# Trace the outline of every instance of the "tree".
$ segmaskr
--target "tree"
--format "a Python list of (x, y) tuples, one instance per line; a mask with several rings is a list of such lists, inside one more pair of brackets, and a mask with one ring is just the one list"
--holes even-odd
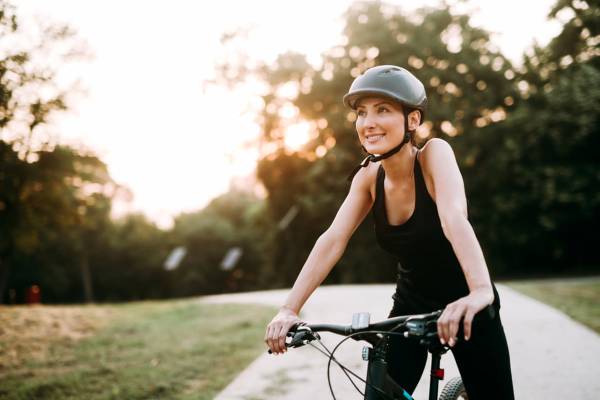
[(97, 301), (120, 301), (164, 298), (174, 294), (169, 292), (169, 272), (164, 270), (163, 263), (167, 256), (171, 242), (169, 232), (163, 231), (141, 214), (132, 213), (110, 222), (107, 227), (95, 232), (102, 234), (105, 238), (99, 245), (90, 249), (90, 267), (95, 273), (94, 282)]
[[(446, 7), (421, 9), (413, 15), (406, 15), (397, 7), (378, 1), (354, 3), (346, 13), (342, 43), (324, 54), (321, 66), (311, 66), (302, 55), (294, 53), (282, 54), (273, 65), (263, 65), (249, 72), (246, 63), (239, 73), (231, 73), (232, 65), (228, 66), (227, 73), (239, 79), (250, 74), (260, 79), (265, 85), (262, 101), (264, 105), (259, 120), (263, 127), (262, 145), (265, 154), (258, 167), (258, 175), (269, 194), (269, 207), (275, 220), (281, 219), (293, 205), (299, 206), (302, 217), (288, 231), (276, 234), (274, 239), (280, 249), (272, 262), (283, 270), (284, 284), (291, 284), (317, 236), (328, 226), (347, 191), (348, 185), (345, 178), (362, 157), (353, 127), (354, 113), (344, 109), (341, 99), (355, 77), (370, 66), (385, 64), (403, 65), (413, 71), (425, 84), (430, 103), (425, 123), (418, 132), (419, 139), (441, 136), (451, 139), (460, 136), (474, 138), (468, 143), (456, 142), (455, 147), (461, 164), (469, 163), (477, 149), (471, 147), (483, 127), (501, 121), (520, 101), (514, 79), (516, 72), (512, 65), (490, 42), (488, 32), (471, 26), (467, 15), (455, 15)], [(368, 220), (360, 227), (340, 264), (329, 277), (331, 282), (390, 280), (396, 271), (391, 258), (377, 250)], [(302, 120), (310, 122), (312, 140), (300, 151), (291, 151), (285, 147), (286, 129)]]
[[(58, 146), (52, 150), (40, 151), (36, 153), (38, 160), (34, 162), (23, 161), (9, 144), (0, 141), (1, 162), (0, 189), (0, 203), (2, 207), (0, 214), (0, 258), (4, 267), (4, 290), (8, 280), (13, 287), (21, 289), (27, 286), (44, 283), (45, 298), (51, 301), (63, 298), (81, 298), (82, 278), (85, 290), (91, 290), (87, 268), (87, 251), (95, 246), (101, 237), (98, 233), (109, 221), (110, 199), (115, 188), (107, 173), (105, 165), (93, 155), (81, 154), (67, 147)], [(13, 266), (12, 278), (8, 279), (8, 266)], [(91, 291), (84, 294), (91, 300)]]
[[(52, 300), (80, 297), (78, 293), (82, 279), (86, 298), (93, 298), (86, 252), (96, 241), (95, 231), (108, 222), (110, 208), (110, 199), (116, 188), (109, 176), (105, 165), (94, 155), (57, 144), (45, 128), (51, 115), (68, 108), (67, 98), (73, 88), (61, 88), (57, 82), (57, 64), (72, 57), (84, 55), (77, 47), (74, 34), (68, 27), (56, 24), (40, 25), (38, 35), (33, 37), (23, 32), (14, 7), (8, 1), (0, 0), (0, 118), (0, 301), (5, 300), (5, 291), (9, 281), (14, 288), (45, 281), (45, 298)], [(83, 277), (75, 280), (73, 273)]]
[[(186, 246), (187, 254), (178, 268), (170, 273), (173, 281), (177, 282), (173, 291), (178, 296), (255, 289), (265, 284), (269, 274), (262, 269), (270, 252), (265, 238), (272, 229), (272, 224), (265, 210), (263, 202), (250, 193), (234, 190), (216, 198), (209, 205), (199, 212), (183, 214), (177, 217), (171, 238), (172, 244)], [(241, 257), (232, 270), (223, 270), (221, 263), (228, 251), (236, 246), (242, 250)]]
[(560, 0), (553, 8), (549, 16), (555, 17), (559, 14), (571, 16), (565, 23), (562, 31), (544, 48), (534, 48), (531, 55), (524, 56), (524, 68), (515, 79), (521, 92), (519, 106), (501, 123), (486, 127), (478, 138), (461, 138), (464, 147), (471, 146), (467, 142), (477, 140), (477, 153), (473, 153), (471, 166), (465, 166), (463, 173), (471, 184), (470, 199), (477, 204), (474, 217), (479, 221), (479, 234), (489, 245), (490, 255), (497, 268), (516, 273), (559, 271), (573, 272), (578, 268), (596, 269), (600, 260), (594, 249), (592, 232), (598, 224), (600, 212), (598, 189), (599, 185), (598, 166), (596, 154), (599, 138), (600, 107), (598, 87), (600, 72), (599, 56), (600, 30), (598, 23), (600, 12), (597, 2), (587, 1), (572, 2)]

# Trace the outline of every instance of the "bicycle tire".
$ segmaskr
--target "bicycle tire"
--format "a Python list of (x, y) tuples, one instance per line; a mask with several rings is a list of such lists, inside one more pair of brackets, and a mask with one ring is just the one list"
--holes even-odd
[(438, 400), (460, 400), (458, 399), (469, 400), (463, 383), (461, 377), (454, 377), (448, 381), (444, 387), (440, 396)]

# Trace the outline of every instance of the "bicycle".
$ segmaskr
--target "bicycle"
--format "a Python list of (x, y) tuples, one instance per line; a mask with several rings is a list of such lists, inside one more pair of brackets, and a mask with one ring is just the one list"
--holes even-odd
[[(452, 378), (444, 387), (438, 399), (439, 380), (444, 379), (444, 371), (440, 366), (441, 356), (448, 351), (449, 347), (440, 343), (437, 332), (437, 320), (443, 311), (441, 310), (426, 314), (410, 315), (394, 317), (375, 323), (370, 323), (370, 313), (354, 313), (351, 325), (311, 324), (302, 323), (294, 326), (287, 335), (291, 339), (285, 343), (288, 348), (297, 348), (309, 344), (329, 358), (327, 369), (327, 377), (331, 395), (336, 400), (331, 383), (330, 370), (332, 361), (338, 365), (365, 400), (414, 400), (412, 396), (392, 379), (387, 370), (387, 354), (390, 336), (400, 336), (409, 340), (418, 340), (421, 345), (426, 346), (431, 356), (431, 368), (429, 392), (429, 400), (455, 400), (461, 399), (468, 400), (466, 391), (460, 377)], [(371, 345), (364, 347), (362, 352), (363, 360), (368, 361), (366, 381), (337, 361), (334, 355), (343, 342), (351, 338), (358, 341), (365, 341)], [(345, 336), (331, 351), (321, 342), (318, 332), (328, 332)], [(495, 314), (493, 307), (489, 306), (476, 316), (474, 323), (481, 318), (493, 318)], [(352, 379), (350, 374), (366, 384), (364, 394)], [(318, 341), (325, 351), (320, 349), (311, 342)], [(459, 333), (458, 337), (463, 336)]]

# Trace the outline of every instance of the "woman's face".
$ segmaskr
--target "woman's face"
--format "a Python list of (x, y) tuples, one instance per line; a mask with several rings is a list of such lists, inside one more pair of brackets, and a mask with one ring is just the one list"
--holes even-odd
[(372, 154), (383, 154), (390, 150), (402, 142), (404, 137), (404, 117), (401, 105), (393, 101), (378, 97), (366, 97), (359, 101), (356, 111), (357, 115), (356, 124), (356, 129), (361, 143), (367, 151)]

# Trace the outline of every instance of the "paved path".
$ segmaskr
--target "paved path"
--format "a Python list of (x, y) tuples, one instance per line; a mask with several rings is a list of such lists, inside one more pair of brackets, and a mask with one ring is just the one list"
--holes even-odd
[[(502, 285), (497, 285), (502, 301), (501, 315), (509, 343), (516, 396), (518, 400), (554, 399), (565, 398), (583, 400), (595, 400), (600, 398), (600, 335), (574, 321), (557, 310), (514, 291)], [(237, 377), (216, 399), (221, 400), (313, 400), (330, 399), (326, 376), (327, 359), (310, 346), (294, 349), (282, 356), (262, 355)], [(304, 306), (302, 317), (308, 321), (348, 324), (354, 312), (366, 311), (371, 313), (371, 321), (384, 319), (392, 304), (391, 295), (394, 289), (392, 285), (321, 286)], [(279, 306), (287, 295), (287, 290), (278, 290), (205, 297), (201, 301), (255, 303)], [(360, 351), (363, 345), (349, 340), (342, 346), (338, 357), (343, 363), (363, 376), (367, 364), (362, 361)], [(335, 394), (338, 399), (349, 400), (362, 399), (340, 371), (336, 367), (332, 377)], [(426, 366), (424, 377), (413, 395), (418, 400), (427, 398), (428, 376), (429, 366)], [(447, 377), (458, 376), (453, 357), (449, 353), (441, 359)], [(334, 335), (322, 334), (324, 341), (331, 349), (339, 340)]]

